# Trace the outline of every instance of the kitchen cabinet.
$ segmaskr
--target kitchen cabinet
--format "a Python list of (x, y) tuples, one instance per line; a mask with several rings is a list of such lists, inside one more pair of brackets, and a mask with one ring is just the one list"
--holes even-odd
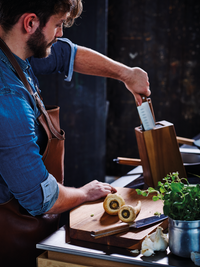
[(124, 263), (111, 261), (107, 260), (92, 258), (87, 257), (79, 256), (78, 257), (70, 254), (62, 254), (64, 253), (46, 251), (39, 257), (38, 258), (38, 267), (47, 267), (45, 266), (52, 267), (93, 267), (91, 266), (98, 267), (128, 267), (130, 266), (135, 267), (139, 267), (139, 265), (128, 264)]

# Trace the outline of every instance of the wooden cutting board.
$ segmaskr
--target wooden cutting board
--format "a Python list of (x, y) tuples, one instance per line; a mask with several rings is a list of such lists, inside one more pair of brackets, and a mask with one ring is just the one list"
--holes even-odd
[[(91, 232), (98, 229), (102, 230), (106, 227), (112, 225), (118, 224), (121, 222), (117, 215), (113, 216), (109, 215), (104, 211), (103, 206), (103, 200), (105, 199), (101, 199), (93, 202), (88, 202), (70, 211), (70, 238), (74, 239), (87, 241), (101, 244), (105, 244), (113, 246), (122, 247), (132, 249), (140, 249), (142, 240), (144, 239), (146, 235), (156, 230), (159, 225), (164, 229), (166, 229), (168, 225), (168, 221), (167, 219), (161, 223), (156, 224), (140, 229), (131, 229), (130, 231), (122, 233), (96, 239), (91, 236)], [(142, 204), (140, 212), (135, 221), (148, 217), (153, 216), (155, 212), (159, 212), (163, 213), (163, 203), (161, 200), (155, 201), (152, 200), (152, 194), (147, 197), (140, 196), (136, 193), (135, 189), (127, 188), (117, 188), (117, 192), (124, 198), (126, 204), (130, 205), (135, 206), (138, 200), (140, 200)]]

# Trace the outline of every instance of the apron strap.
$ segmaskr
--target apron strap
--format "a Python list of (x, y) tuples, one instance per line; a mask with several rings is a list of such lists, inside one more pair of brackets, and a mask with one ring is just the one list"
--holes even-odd
[(37, 106), (40, 111), (44, 116), (48, 125), (49, 129), (54, 136), (58, 139), (60, 140), (64, 140), (64, 139), (63, 135), (58, 132), (53, 125), (45, 108), (40, 98), (39, 97), (37, 92), (34, 93), (23, 72), (15, 57), (9, 48), (1, 38), (0, 39), (0, 47), (4, 53), (7, 57), (11, 64), (15, 70), (18, 76), (31, 95), (33, 96), (36, 102)]

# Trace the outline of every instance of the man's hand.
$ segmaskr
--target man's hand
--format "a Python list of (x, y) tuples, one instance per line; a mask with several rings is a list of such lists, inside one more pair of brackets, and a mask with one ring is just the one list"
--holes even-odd
[(54, 214), (55, 213), (61, 213), (67, 210), (69, 210), (87, 201), (93, 201), (101, 198), (106, 196), (107, 194), (111, 193), (115, 193), (117, 190), (110, 185), (109, 184), (100, 182), (96, 180), (93, 181), (79, 188), (67, 187), (64, 186), (58, 183), (59, 190), (59, 194), (58, 198), (51, 209), (47, 212), (46, 213)]
[(107, 194), (112, 193), (116, 193), (117, 191), (116, 189), (109, 184), (107, 183), (103, 183), (96, 180), (93, 181), (87, 184), (80, 188), (84, 193), (86, 200), (84, 201), (93, 201), (106, 196)]
[(125, 76), (124, 83), (128, 90), (134, 95), (137, 106), (142, 104), (142, 100), (141, 95), (149, 96), (151, 93), (150, 89), (149, 88), (149, 82), (147, 73), (143, 70), (140, 68), (136, 67), (134, 68), (130, 68), (128, 72), (128, 70), (126, 70), (127, 74)]

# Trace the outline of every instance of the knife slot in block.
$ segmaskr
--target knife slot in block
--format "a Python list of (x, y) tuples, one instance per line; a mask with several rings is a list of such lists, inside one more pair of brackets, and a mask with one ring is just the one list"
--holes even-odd
[(178, 143), (176, 137), (175, 129), (173, 124), (166, 121), (161, 121), (156, 123), (156, 127), (154, 129), (146, 131), (142, 131), (140, 127), (136, 127), (135, 131), (139, 153), (143, 170), (144, 182), (149, 186), (156, 187), (159, 181), (161, 181), (168, 174), (174, 172), (179, 172), (180, 177), (186, 177), (186, 173), (180, 152)]

